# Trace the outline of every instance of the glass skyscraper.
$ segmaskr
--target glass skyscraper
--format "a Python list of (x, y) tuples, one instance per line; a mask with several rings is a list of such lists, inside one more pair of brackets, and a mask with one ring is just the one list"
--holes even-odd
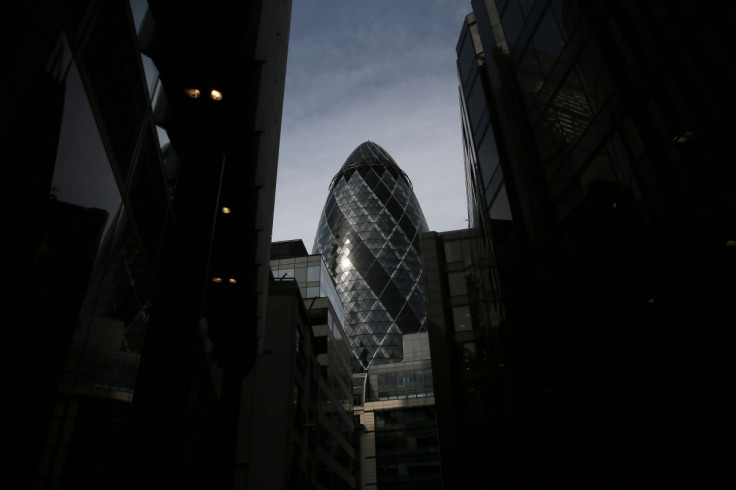
[(334, 280), (345, 310), (345, 329), (351, 341), (355, 367), (366, 368), (370, 365), (403, 360), (402, 335), (424, 330), (426, 322), (426, 306), (421, 284), (420, 233), (427, 231), (426, 222), (408, 177), (385, 150), (375, 143), (368, 141), (361, 144), (350, 155), (329, 186), (329, 193), (319, 223), (312, 253), (321, 254)]

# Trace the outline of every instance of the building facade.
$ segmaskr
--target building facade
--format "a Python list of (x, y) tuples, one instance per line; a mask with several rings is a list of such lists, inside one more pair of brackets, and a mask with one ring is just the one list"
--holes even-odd
[(300, 488), (333, 488), (329, 486), (318, 486), (320, 461), (319, 436), (322, 429), (318, 397), (321, 370), (316, 358), (316, 338), (312, 331), (309, 316), (299, 291), (299, 285), (292, 279), (278, 281), (273, 279), (269, 285), (267, 325), (262, 340), (262, 354), (258, 356), (253, 369), (244, 378), (242, 396), (242, 412), (238, 429), (238, 465), (234, 488), (252, 489), (267, 488), (295, 489)]
[(356, 423), (359, 422), (356, 433), (360, 465), (359, 481), (361, 490), (380, 489), (410, 489), (435, 490), (443, 488), (443, 474), (440, 461), (440, 446), (437, 429), (437, 419), (432, 365), (427, 331), (403, 336), (404, 361), (369, 366), (367, 372), (353, 374)]
[(733, 472), (726, 462), (724, 423), (731, 408), (723, 388), (728, 382), (720, 370), (734, 358), (722, 345), (732, 345), (733, 338), (725, 324), (734, 314), (732, 277), (736, 269), (736, 192), (733, 167), (725, 163), (734, 107), (724, 83), (735, 75), (724, 46), (735, 14), (731, 6), (696, 7), (686, 2), (474, 0), (457, 44), (458, 66), (471, 222), (484, 233), (498, 271), (508, 335), (503, 352), (511, 389), (507, 478), (521, 486), (534, 486), (542, 479), (550, 486), (573, 481), (600, 488), (670, 484), (713, 485)]
[(504, 354), (504, 312), (498, 287), (493, 284), (497, 277), (491, 257), (487, 252), (481, 230), (472, 229), (425, 233), (422, 237), (422, 257), (428, 316), (428, 328), (436, 401), (437, 420), (441, 452), (443, 481), (460, 487), (473, 486), (475, 482), (486, 480), (501, 488), (508, 455), (507, 428), (509, 417), (507, 401), (510, 393)]
[(364, 142), (354, 150), (331, 182), (328, 195), (318, 226), (313, 252), (322, 256), (335, 282), (337, 291), (345, 309), (345, 328), (351, 342), (356, 369), (365, 369), (371, 364), (402, 360), (402, 335), (423, 330), (426, 320), (426, 310), (421, 285), (420, 234), (427, 230), (427, 225), (409, 179), (385, 150), (373, 142)]
[[(276, 282), (293, 282), (299, 288), (308, 316), (312, 338), (311, 349), (319, 373), (315, 404), (316, 408), (312, 431), (316, 441), (311, 449), (317, 459), (315, 488), (330, 490), (346, 490), (356, 488), (355, 473), (358, 463), (355, 453), (353, 440), (354, 426), (353, 412), (351, 350), (348, 338), (343, 328), (344, 312), (333, 282), (320, 255), (309, 255), (301, 239), (272, 243), (271, 267)], [(267, 332), (267, 335), (280, 335), (275, 332)], [(260, 467), (257, 471), (266, 470)]]
[(2, 462), (0, 478), (12, 488), (164, 488), (232, 488), (235, 430), (241, 379), (255, 358), (258, 333), (264, 328), (270, 239), (290, 17), (290, 2), (214, 2), (218, 16), (204, 16), (188, 1), (174, 6), (161, 1), (99, 2), (36, 1), (7, 3), (0, 23), (7, 68), (0, 77), (0, 193), (4, 243), (10, 245), (2, 267), (15, 283), (5, 282), (2, 305), (15, 355), (3, 358), (4, 371), (12, 373), (10, 414), (2, 423)]

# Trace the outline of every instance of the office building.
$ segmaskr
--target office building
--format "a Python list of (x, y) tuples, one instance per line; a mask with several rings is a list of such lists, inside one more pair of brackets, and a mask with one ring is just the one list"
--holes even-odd
[(449, 485), (461, 487), (473, 486), (475, 482), (487, 480), (493, 485), (503, 488), (502, 479), (508, 454), (507, 427), (509, 409), (507, 399), (510, 393), (504, 358), (503, 306), (498, 289), (493, 283), (497, 278), (491, 258), (488, 254), (480, 230), (472, 229), (425, 233), (422, 237), (422, 258), (428, 317), (428, 332), (434, 383), (443, 480)]
[(267, 323), (262, 340), (262, 353), (258, 355), (253, 368), (244, 378), (238, 440), (238, 470), (234, 488), (333, 488), (330, 486), (317, 486), (322, 455), (318, 440), (324, 429), (318, 396), (321, 366), (317, 364), (316, 344), (307, 310), (300, 294), (298, 285), (293, 279), (277, 281), (272, 279), (269, 286)]
[[(310, 449), (316, 459), (314, 488), (336, 490), (357, 488), (354, 473), (357, 468), (353, 439), (354, 426), (353, 411), (351, 353), (349, 341), (343, 327), (344, 312), (333, 282), (320, 255), (309, 255), (301, 239), (272, 243), (270, 264), (276, 283), (293, 283), (298, 288), (309, 320), (313, 362), (311, 369), (318, 370), (317, 383), (313, 388), (315, 412), (308, 422), (314, 440)], [(274, 330), (267, 329), (266, 338), (282, 335), (279, 326), (274, 325)], [(267, 377), (269, 386), (276, 388), (269, 378), (269, 368), (260, 375)], [(251, 470), (257, 472), (270, 472), (268, 468), (260, 466)], [(255, 396), (250, 403), (260, 404), (260, 398)], [(273, 364), (273, 369), (283, 369), (283, 364)], [(305, 364), (300, 364), (294, 369), (305, 370)], [(305, 390), (304, 385), (297, 385), (299, 390)], [(279, 486), (262, 485), (255, 488)], [(267, 428), (263, 435), (269, 437)]]
[(313, 252), (322, 256), (334, 281), (345, 310), (345, 329), (351, 341), (355, 369), (362, 370), (372, 364), (402, 360), (402, 335), (422, 331), (426, 321), (426, 309), (421, 287), (420, 234), (428, 228), (408, 177), (385, 150), (370, 140), (358, 146), (347, 159), (330, 184), (328, 196), (319, 221)]
[(734, 71), (727, 35), (736, 16), (731, 5), (694, 5), (685, 1), (473, 1), (456, 46), (471, 223), (482, 232), (498, 272), (507, 336), (503, 351), (511, 387), (507, 477), (517, 486), (570, 484), (600, 488), (673, 485), (714, 486), (733, 474), (726, 448), (733, 432), (723, 429), (731, 411), (724, 366), (733, 367), (731, 323), (734, 313), (736, 258), (736, 178), (727, 157), (735, 104), (726, 96)]
[[(366, 372), (353, 374), (356, 419), (359, 423), (356, 433), (360, 464), (360, 490), (408, 488), (426, 490), (443, 488), (443, 475), (440, 460), (440, 444), (438, 439), (433, 377), (428, 332), (403, 335), (404, 361), (370, 365)], [(446, 488), (453, 486), (450, 480)]]
[(0, 81), (0, 190), (3, 229), (5, 285), (2, 296), (3, 324), (12, 353), (1, 360), (9, 379), (7, 413), (2, 425), (0, 478), (8, 488), (232, 488), (241, 381), (255, 359), (258, 336), (265, 326), (270, 241), (291, 2), (212, 2), (204, 12), (195, 2), (110, 2), (7, 1), (0, 24), (5, 65)]

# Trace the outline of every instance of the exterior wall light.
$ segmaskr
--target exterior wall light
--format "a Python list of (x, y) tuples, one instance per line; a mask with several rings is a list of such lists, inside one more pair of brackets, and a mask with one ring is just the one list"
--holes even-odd
[(212, 89), (210, 93), (210, 96), (212, 100), (218, 101), (222, 100), (223, 96), (223, 95), (220, 91), (213, 89)]
[(693, 132), (691, 131), (685, 131), (680, 134), (674, 137), (673, 141), (680, 144), (685, 143), (693, 136)]
[(218, 277), (213, 277), (212, 280), (213, 283), (220, 283), (222, 282), (222, 278)]
[(199, 89), (194, 88), (190, 88), (185, 90), (186, 95), (187, 95), (192, 98), (196, 99), (200, 97), (201, 93)]
[(237, 283), (237, 280), (233, 278), (229, 278), (228, 281), (230, 284), (234, 284)]
[(231, 209), (228, 207), (222, 207), (221, 210), (222, 213), (225, 214), (229, 214), (231, 213)]

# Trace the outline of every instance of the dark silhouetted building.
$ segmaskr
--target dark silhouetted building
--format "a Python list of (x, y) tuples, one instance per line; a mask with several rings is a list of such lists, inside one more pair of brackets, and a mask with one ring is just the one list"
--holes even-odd
[(495, 486), (499, 486), (507, 453), (505, 434), (508, 412), (507, 399), (509, 391), (505, 369), (502, 328), (503, 310), (493, 263), (484, 244), (482, 233), (476, 228), (438, 233), (429, 232), (422, 235), (422, 256), (425, 297), (427, 302), (429, 343), (431, 356), (443, 477), (446, 487), (471, 487), (480, 481), (489, 480)]
[(371, 364), (402, 360), (402, 334), (417, 333), (424, 328), (426, 320), (426, 308), (421, 288), (420, 233), (427, 230), (427, 225), (409, 179), (387, 152), (375, 143), (369, 141), (361, 144), (353, 151), (330, 184), (328, 196), (320, 219), (312, 253), (321, 254), (335, 282), (337, 291), (345, 309), (345, 328), (351, 341), (356, 369), (365, 369)]
[(2, 427), (0, 480), (7, 488), (232, 488), (242, 377), (251, 369), (265, 322), (268, 266), (291, 2), (215, 1), (204, 8), (195, 2), (132, 1), (118, 2), (7, 1), (0, 22), (1, 45), (6, 61), (0, 81), (0, 185), (4, 283), (1, 307), (9, 354), (1, 359), (9, 381)]
[(503, 349), (510, 399), (509, 419), (501, 419), (509, 432), (498, 451), (506, 453), (501, 475), (488, 477), (508, 487), (584, 487), (719, 486), (733, 475), (732, 431), (726, 422), (732, 412), (733, 329), (736, 262), (736, 173), (729, 159), (735, 105), (727, 95), (735, 73), (727, 35), (736, 18), (731, 4), (699, 5), (681, 1), (473, 1), (457, 45), (470, 222), (480, 232), (498, 273), (504, 312), (500, 327), (508, 333)]
[[(336, 490), (357, 488), (354, 474), (357, 464), (353, 442), (354, 426), (352, 388), (352, 356), (349, 341), (343, 327), (344, 311), (333, 282), (320, 255), (309, 255), (301, 239), (272, 243), (271, 254), (271, 267), (276, 283), (292, 282), (299, 288), (311, 327), (309, 333), (312, 338), (310, 354), (312, 360), (306, 363), (299, 363), (294, 369), (304, 371), (311, 369), (317, 371), (317, 384), (310, 389), (316, 398), (308, 410), (311, 415), (306, 426), (313, 440), (309, 449), (316, 459), (314, 467), (314, 488)], [(279, 325), (273, 325), (274, 329), (268, 328), (264, 338), (281, 336)], [(260, 374), (268, 380), (266, 384), (270, 389), (277, 388), (269, 376), (269, 369)], [(296, 380), (295, 389), (302, 392), (308, 388)], [(284, 363), (273, 363), (273, 369), (284, 369)], [(269, 437), (270, 429), (267, 425), (262, 431), (264, 437)], [(268, 468), (254, 467), (251, 471), (268, 472)], [(279, 485), (262, 485), (253, 488), (279, 487)], [(251, 402), (260, 405), (258, 395)]]
[(240, 419), (238, 452), (239, 468), (235, 488), (317, 488), (319, 466), (318, 435), (321, 431), (318, 396), (320, 368), (316, 361), (315, 342), (307, 311), (299, 291), (299, 286), (293, 279), (272, 280), (269, 285), (267, 321), (262, 341), (262, 354), (258, 355), (254, 368), (245, 376), (242, 397), (242, 415)]

